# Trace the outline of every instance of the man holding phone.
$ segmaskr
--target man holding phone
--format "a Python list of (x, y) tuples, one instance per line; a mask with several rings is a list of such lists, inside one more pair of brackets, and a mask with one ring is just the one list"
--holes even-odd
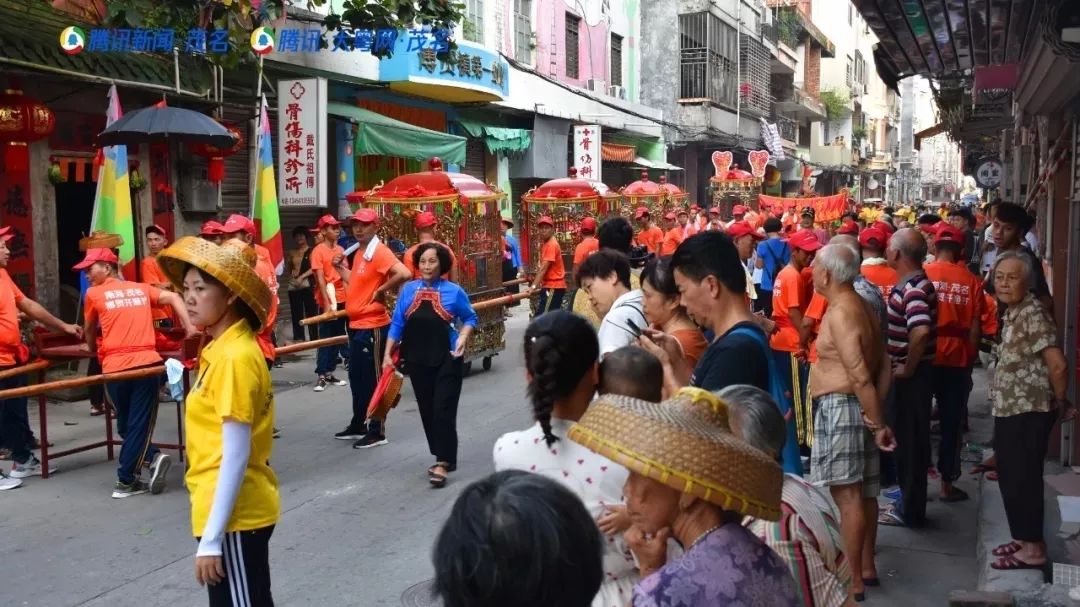
[(629, 261), (625, 255), (612, 249), (602, 249), (585, 259), (577, 270), (577, 282), (586, 294), (598, 317), (602, 318), (598, 334), (601, 360), (607, 353), (635, 343), (643, 328), (648, 326), (643, 310), (643, 294), (641, 290), (631, 290)]

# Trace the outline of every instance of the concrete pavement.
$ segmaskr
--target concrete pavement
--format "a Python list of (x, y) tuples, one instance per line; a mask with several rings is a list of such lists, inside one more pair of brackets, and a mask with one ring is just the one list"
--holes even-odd
[[(431, 462), (408, 381), (399, 407), (391, 413), (388, 426), (389, 446), (354, 451), (348, 443), (330, 438), (348, 422), (348, 388), (329, 388), (322, 395), (311, 392), (313, 361), (309, 356), (274, 371), (278, 420), (285, 435), (274, 444), (273, 464), (281, 484), (282, 516), (270, 546), (275, 599), (278, 605), (397, 606), (404, 591), (433, 576), (430, 555), (433, 539), (462, 486), (491, 472), (491, 447), (499, 434), (531, 425), (520, 348), (528, 313), (520, 306), (507, 327), (508, 350), (494, 359), (492, 372), (476, 371), (466, 379), (459, 412), (460, 466), (444, 490), (432, 490), (424, 472)], [(205, 592), (195, 584), (192, 572), (195, 543), (190, 534), (188, 497), (181, 484), (182, 466), (174, 463), (166, 493), (114, 501), (109, 497), (116, 470), (102, 449), (57, 460), (62, 470), (49, 480), (30, 479), (22, 488), (0, 494), (0, 550), (5, 576), (0, 584), (0, 606), (152, 606), (205, 605)], [(931, 527), (925, 530), (882, 529), (878, 556), (883, 588), (869, 590), (870, 605), (943, 605), (949, 590), (975, 587), (975, 503), (943, 504), (930, 503)], [(89, 418), (86, 402), (50, 405), (50, 437), (58, 448), (96, 438), (103, 432), (101, 418)], [(175, 439), (175, 404), (162, 404), (156, 437), (167, 442)], [(960, 484), (974, 494), (972, 483), (966, 479)]]

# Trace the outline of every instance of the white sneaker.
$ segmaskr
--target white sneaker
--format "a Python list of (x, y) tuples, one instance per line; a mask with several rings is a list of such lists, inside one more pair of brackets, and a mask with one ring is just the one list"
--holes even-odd
[(337, 386), (344, 386), (348, 385), (347, 381), (336, 378), (333, 374), (326, 377), (326, 382), (332, 385)]
[[(15, 463), (10, 475), (12, 478), (19, 479), (27, 478), (31, 476), (41, 476), (43, 469), (40, 460), (33, 455), (23, 464)], [(50, 466), (48, 473), (53, 474), (58, 470), (55, 466)]]
[(13, 489), (20, 487), (23, 483), (23, 481), (19, 479), (9, 477), (0, 472), (0, 491), (3, 491)]
[(327, 383), (326, 379), (324, 377), (320, 377), (317, 381), (316, 385), (313, 389), (314, 392), (322, 392), (326, 389)]
[(150, 466), (151, 474), (149, 484), (149, 489), (150, 493), (155, 495), (159, 494), (164, 490), (166, 483), (166, 476), (171, 464), (171, 457), (165, 453), (159, 452), (154, 458)]

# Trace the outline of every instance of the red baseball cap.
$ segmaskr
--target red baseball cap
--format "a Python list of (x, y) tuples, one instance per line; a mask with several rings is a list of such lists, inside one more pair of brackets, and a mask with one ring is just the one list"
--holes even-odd
[(325, 227), (330, 226), (339, 226), (341, 222), (331, 214), (325, 214), (318, 220), (314, 231), (318, 231)]
[(843, 222), (837, 231), (837, 234), (848, 235), (859, 235), (859, 228), (858, 224), (853, 221), (848, 220)]
[(895, 230), (894, 226), (888, 222), (880, 220), (873, 223), (871, 227), (876, 227), (888, 235), (891, 235)]
[(788, 243), (791, 247), (808, 252), (813, 252), (819, 249), (823, 246), (813, 231), (804, 229), (793, 233), (788, 239)]
[(144, 230), (145, 234), (156, 233), (164, 237), (167, 235), (165, 229), (161, 226), (157, 224), (153, 224), (148, 226)]
[(641, 219), (642, 217), (649, 216), (651, 211), (646, 207), (642, 206), (636, 208), (634, 214), (634, 219)]
[(224, 234), (222, 224), (215, 220), (208, 220), (201, 225), (199, 236), (215, 236)]
[(664, 219), (673, 221), (677, 219), (677, 216), (675, 212), (669, 212), (664, 215)]
[(676, 210), (677, 215), (688, 215), (689, 213), (687, 209), (683, 208), (680, 208)]
[(11, 231), (11, 226), (4, 226), (0, 228), (0, 240), (7, 241), (11, 239), (15, 235)]
[(697, 204), (692, 204), (690, 208), (690, 210), (696, 212), (701, 210), (701, 207)]
[(861, 231), (858, 238), (860, 246), (883, 251), (887, 247), (890, 235), (882, 228), (875, 223), (875, 224)]
[(541, 216), (537, 221), (537, 226), (544, 225), (548, 225), (554, 227), (553, 219), (549, 216)]
[(585, 217), (581, 222), (580, 227), (580, 231), (585, 232), (594, 233), (597, 227), (597, 223), (595, 219), (591, 217)]
[(720, 215), (720, 211), (719, 207), (713, 207), (709, 209), (709, 213), (711, 214)]
[(745, 215), (748, 210), (746, 206), (742, 205), (735, 205), (732, 210), (732, 215)]
[(379, 218), (377, 213), (373, 209), (367, 208), (359, 208), (350, 218), (350, 220), (369, 224), (378, 222)]
[(425, 211), (418, 214), (415, 219), (415, 225), (416, 229), (423, 229), (432, 227), (438, 222), (433, 212)]
[(731, 238), (736, 239), (748, 235), (752, 235), (755, 240), (762, 240), (766, 237), (757, 231), (747, 220), (733, 222), (726, 231)]
[(92, 248), (87, 251), (83, 260), (71, 268), (76, 271), (80, 271), (88, 268), (98, 262), (102, 262), (114, 264), (118, 264), (118, 257), (111, 249), (105, 248)]
[(948, 225), (946, 222), (940, 221), (939, 222), (933, 223), (918, 224), (919, 230), (925, 234), (936, 235), (942, 226)]
[(256, 232), (255, 224), (250, 218), (237, 214), (231, 214), (222, 225), (222, 234), (232, 234), (240, 232), (245, 232), (253, 236)]
[(936, 225), (936, 236), (934, 240), (935, 243), (948, 242), (955, 243), (963, 246), (965, 241), (965, 235), (961, 230), (945, 222)]

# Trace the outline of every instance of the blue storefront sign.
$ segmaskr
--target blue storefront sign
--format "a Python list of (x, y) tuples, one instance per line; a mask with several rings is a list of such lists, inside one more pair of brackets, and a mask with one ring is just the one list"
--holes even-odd
[(380, 60), (380, 80), (390, 83), (391, 88), (448, 101), (489, 101), (505, 99), (509, 94), (508, 80), (509, 74), (509, 65), (499, 54), (478, 46), (458, 41), (456, 48), (440, 59), (434, 45), (428, 44), (418, 50), (410, 50), (410, 45), (415, 49), (416, 43), (407, 38), (398, 38), (393, 56)]

